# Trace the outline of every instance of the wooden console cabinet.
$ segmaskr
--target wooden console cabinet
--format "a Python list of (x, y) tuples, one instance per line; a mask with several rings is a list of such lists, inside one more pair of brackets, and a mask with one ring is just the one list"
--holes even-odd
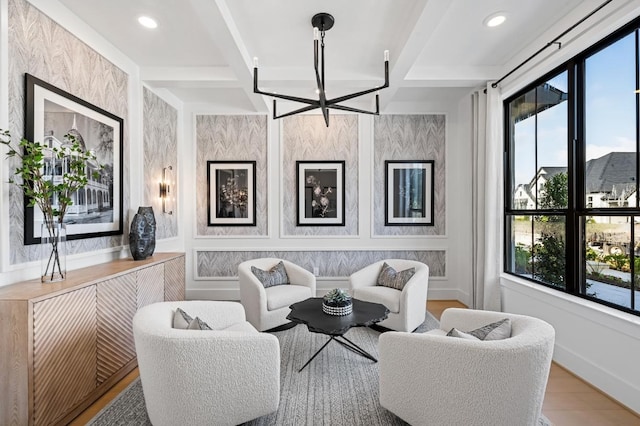
[(43, 284), (38, 281), (23, 282), (0, 288), (0, 425), (35, 425), (66, 424), (137, 366), (131, 320), (138, 309), (148, 304), (168, 300), (184, 300), (185, 284), (185, 259), (183, 253), (157, 253), (151, 258), (141, 261), (123, 259), (68, 272), (67, 279), (61, 283)]

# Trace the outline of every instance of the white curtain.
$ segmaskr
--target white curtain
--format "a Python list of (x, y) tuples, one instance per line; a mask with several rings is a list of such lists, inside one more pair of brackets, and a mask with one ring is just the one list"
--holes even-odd
[(472, 95), (473, 161), (473, 172), (474, 180), (472, 190), (473, 220), (473, 280), (472, 305), (473, 309), (501, 310), (501, 302), (499, 277), (501, 270), (502, 260), (503, 177), (503, 108), (499, 88), (492, 88), (488, 82), (485, 95), (483, 90), (476, 92)]

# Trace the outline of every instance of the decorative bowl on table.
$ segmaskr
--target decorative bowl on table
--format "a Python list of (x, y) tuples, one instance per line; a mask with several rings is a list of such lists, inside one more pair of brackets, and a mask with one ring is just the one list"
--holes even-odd
[(322, 307), (324, 313), (329, 315), (342, 316), (351, 314), (353, 310), (353, 304), (350, 295), (343, 289), (336, 288), (332, 290), (324, 296)]

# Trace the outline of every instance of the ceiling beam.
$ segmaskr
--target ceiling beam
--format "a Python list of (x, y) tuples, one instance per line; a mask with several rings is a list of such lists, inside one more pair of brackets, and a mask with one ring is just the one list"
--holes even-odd
[(188, 0), (201, 20), (201, 24), (210, 35), (211, 41), (218, 47), (225, 57), (231, 72), (235, 75), (238, 85), (244, 89), (247, 96), (256, 111), (267, 111), (269, 107), (268, 103), (260, 96), (254, 95), (252, 91), (253, 77), (249, 67), (250, 57), (225, 0), (219, 0)]
[(411, 22), (407, 22), (404, 27), (408, 32), (402, 36), (404, 41), (401, 45), (402, 47), (399, 52), (391, 52), (391, 67), (390, 78), (391, 82), (390, 87), (380, 93), (382, 109), (384, 110), (384, 105), (391, 101), (402, 84), (422, 52), (424, 46), (429, 39), (434, 33), (441, 21), (443, 16), (452, 4), (451, 0), (430, 0), (416, 5), (414, 12), (411, 16), (415, 19)]

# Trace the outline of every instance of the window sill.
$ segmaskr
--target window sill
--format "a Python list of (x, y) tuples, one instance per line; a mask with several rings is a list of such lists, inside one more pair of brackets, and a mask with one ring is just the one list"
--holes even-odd
[(640, 325), (640, 317), (585, 299), (555, 290), (539, 284), (514, 276), (503, 273), (500, 276), (501, 287), (518, 292), (528, 297), (533, 297), (556, 308), (580, 317), (590, 322), (594, 322), (602, 325), (605, 324), (614, 328), (618, 331), (626, 334), (634, 338), (638, 339), (638, 328)]

